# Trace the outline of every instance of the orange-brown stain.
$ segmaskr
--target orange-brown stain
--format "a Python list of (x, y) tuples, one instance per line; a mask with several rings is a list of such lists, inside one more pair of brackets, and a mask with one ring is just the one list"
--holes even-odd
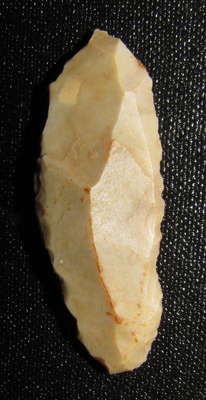
[(106, 365), (105, 360), (99, 357), (95, 357), (95, 360), (101, 364), (105, 367), (106, 367)]
[(136, 59), (137, 63), (140, 68), (145, 69), (145, 67), (143, 63), (138, 59)]
[(46, 215), (47, 213), (46, 208), (43, 207), (42, 204), (40, 204), (38, 205), (39, 209), (39, 210), (42, 216)]
[(95, 262), (99, 276), (100, 279), (103, 287), (107, 296), (108, 301), (111, 308), (111, 316), (116, 323), (120, 324), (125, 320), (117, 314), (115, 310), (115, 304), (111, 297), (111, 296), (107, 287), (102, 276), (102, 273), (103, 269), (100, 263), (98, 255), (96, 249), (93, 236), (92, 225), (92, 221), (90, 216), (89, 215), (88, 222), (88, 223), (91, 229), (92, 237), (91, 245), (93, 249), (95, 258)]

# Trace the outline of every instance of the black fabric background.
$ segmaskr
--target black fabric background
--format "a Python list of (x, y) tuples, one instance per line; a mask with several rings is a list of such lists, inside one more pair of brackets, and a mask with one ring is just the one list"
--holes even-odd
[[(90, 400), (199, 400), (206, 399), (206, 364), (205, 355), (206, 333), (206, 282), (204, 241), (205, 235), (205, 208), (204, 129), (206, 107), (205, 100), (205, 73), (206, 1), (181, 0), (121, 1), (57, 1), (53, 0), (17, 1), (0, 0), (1, 34), (1, 60), (0, 91), (1, 95), (0, 194), (0, 234), (1, 238), (0, 251), (1, 264), (0, 297), (1, 310), (0, 333), (2, 348), (0, 360), (0, 399), (5, 400), (76, 400), (86, 398)], [(164, 310), (158, 336), (146, 363), (134, 372), (110, 376), (95, 363), (75, 338), (75, 324), (63, 305), (60, 283), (54, 274), (40, 238), (34, 212), (33, 187), (33, 177), (36, 159), (39, 151), (39, 141), (46, 117), (48, 106), (47, 84), (60, 73), (63, 63), (83, 45), (96, 27), (104, 29), (121, 38), (134, 54), (144, 62), (153, 78), (156, 109), (159, 119), (159, 131), (163, 148), (162, 172), (165, 184), (164, 197), (166, 204), (165, 216), (162, 226), (163, 236), (158, 264), (158, 270), (164, 294)]]

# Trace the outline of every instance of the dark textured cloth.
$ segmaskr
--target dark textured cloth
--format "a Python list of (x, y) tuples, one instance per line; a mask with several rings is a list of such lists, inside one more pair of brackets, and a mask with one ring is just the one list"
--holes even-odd
[[(206, 333), (205, 316), (206, 312), (205, 229), (205, 192), (204, 147), (205, 143), (204, 126), (206, 117), (205, 84), (206, 2), (202, 1), (182, 0), (106, 1), (2, 0), (0, 4), (1, 32), (1, 59), (0, 92), (1, 100), (0, 139), (0, 237), (1, 278), (0, 283), (0, 337), (2, 346), (0, 360), (0, 400), (76, 400), (80, 399), (97, 400), (206, 400), (206, 370), (205, 355)], [(165, 217), (162, 226), (163, 236), (158, 264), (158, 270), (164, 295), (163, 305), (164, 309), (158, 336), (146, 363), (140, 368), (130, 373), (110, 376), (95, 363), (75, 338), (74, 321), (64, 307), (61, 295), (61, 286), (53, 271), (40, 237), (34, 211), (33, 178), (41, 133), (45, 122), (48, 106), (47, 85), (60, 73), (63, 63), (84, 45), (95, 27), (107, 30), (121, 38), (131, 51), (143, 61), (153, 78), (156, 110), (159, 118), (159, 131), (163, 148), (162, 172), (165, 186), (163, 195), (166, 203)]]

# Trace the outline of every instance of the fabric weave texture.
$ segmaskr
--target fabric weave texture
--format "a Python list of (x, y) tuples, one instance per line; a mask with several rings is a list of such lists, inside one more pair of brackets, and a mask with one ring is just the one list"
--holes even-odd
[[(204, 0), (138, 0), (113, 1), (91, 0), (37, 0), (33, 1), (1, 0), (0, 7), (1, 31), (1, 64), (0, 175), (0, 338), (2, 345), (0, 361), (0, 400), (7, 400), (153, 400), (206, 400), (206, 269), (205, 240), (206, 236), (205, 153), (206, 146), (205, 137), (206, 105), (205, 93), (206, 73), (206, 4)], [(53, 272), (48, 255), (41, 240), (34, 208), (33, 178), (39, 151), (40, 139), (48, 111), (48, 84), (58, 76), (65, 62), (85, 44), (95, 28), (103, 29), (120, 38), (146, 66), (152, 78), (156, 110), (159, 120), (159, 132), (163, 149), (161, 169), (164, 180), (164, 197), (166, 206), (162, 229), (163, 236), (157, 267), (164, 295), (163, 304), (164, 309), (158, 336), (145, 364), (132, 372), (110, 376), (94, 362), (77, 340), (74, 321), (63, 304), (61, 284)]]

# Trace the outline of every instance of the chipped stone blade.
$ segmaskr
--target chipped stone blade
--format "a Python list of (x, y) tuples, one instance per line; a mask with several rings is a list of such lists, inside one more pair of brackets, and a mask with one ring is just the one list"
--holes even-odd
[(146, 359), (152, 343), (156, 336), (162, 312), (162, 294), (156, 270), (156, 264), (161, 236), (160, 227), (164, 206), (161, 195), (163, 185), (160, 173), (161, 147), (158, 132), (158, 125), (153, 102), (152, 81), (143, 65), (137, 60), (120, 40), (110, 36), (105, 32), (96, 30), (87, 46), (68, 62), (57, 80), (50, 85), (50, 101), (48, 117), (42, 137), (40, 187), (36, 198), (37, 210), (46, 246), (52, 255), (54, 269), (63, 280), (65, 285), (64, 297), (66, 305), (76, 319), (80, 338), (92, 356), (102, 362), (111, 374), (131, 370), (141, 365)]

